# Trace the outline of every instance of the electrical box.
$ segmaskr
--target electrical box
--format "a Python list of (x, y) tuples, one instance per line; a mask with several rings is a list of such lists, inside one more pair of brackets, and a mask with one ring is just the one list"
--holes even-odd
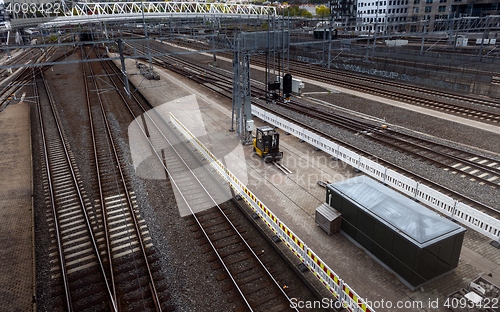
[(254, 121), (252, 120), (247, 120), (246, 123), (246, 131), (250, 132), (253, 131), (254, 127)]
[(271, 91), (279, 90), (280, 88), (280, 83), (281, 82), (278, 81), (274, 82), (268, 83), (268, 90)]
[[(291, 86), (291, 93), (298, 95), (301, 95), (302, 91), (305, 87), (305, 85), (303, 81), (299, 79), (293, 78), (292, 77)], [(281, 77), (278, 76), (277, 78), (279, 83), (281, 88), (281, 84), (282, 80)], [(285, 91), (284, 93), (286, 93)]]
[(324, 202), (323, 204), (316, 209), (315, 220), (319, 227), (329, 234), (333, 234), (339, 232), (341, 228), (341, 213), (336, 210)]

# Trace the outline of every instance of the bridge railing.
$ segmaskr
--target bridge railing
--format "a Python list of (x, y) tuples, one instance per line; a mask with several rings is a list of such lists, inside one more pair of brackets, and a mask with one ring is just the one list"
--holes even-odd
[(46, 17), (95, 17), (99, 16), (103, 17), (107, 17), (115, 15), (126, 16), (136, 15), (141, 17), (143, 12), (145, 16), (152, 15), (156, 16), (161, 15), (189, 14), (212, 15), (271, 16), (276, 15), (276, 8), (272, 6), (245, 4), (215, 3), (191, 2), (84, 2), (79, 2), (70, 7), (61, 2), (35, 4), (31, 3), (5, 2), (4, 6), (7, 13), (12, 15), (14, 19), (20, 19)]

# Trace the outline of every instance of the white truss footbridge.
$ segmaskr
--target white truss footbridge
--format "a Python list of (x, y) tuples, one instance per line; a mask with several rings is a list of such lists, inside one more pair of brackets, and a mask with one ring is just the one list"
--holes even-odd
[(69, 8), (64, 1), (41, 4), (28, 3), (24, 4), (6, 2), (5, 6), (8, 14), (12, 14), (11, 25), (25, 25), (33, 22), (47, 26), (71, 25), (78, 24), (96, 22), (119, 21), (144, 19), (148, 20), (175, 17), (207, 17), (230, 18), (238, 17), (253, 18), (262, 18), (276, 15), (276, 8), (272, 6), (267, 6), (247, 4), (227, 3), (181, 2), (103, 2), (75, 3)]

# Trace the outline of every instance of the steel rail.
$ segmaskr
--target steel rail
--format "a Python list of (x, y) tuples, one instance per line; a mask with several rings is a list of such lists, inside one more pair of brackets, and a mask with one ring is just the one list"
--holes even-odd
[(46, 88), (51, 110), (52, 110), (55, 120), (55, 125), (61, 139), (62, 143), (62, 147), (65, 153), (65, 157), (68, 164), (68, 167), (71, 173), (71, 178), (75, 186), (75, 189), (77, 193), (83, 215), (84, 215), (86, 225), (89, 232), (90, 239), (102, 274), (105, 282), (106, 288), (112, 304), (114, 310), (117, 311), (118, 310), (117, 303), (114, 299), (109, 283), (107, 279), (106, 274), (104, 267), (103, 261), (102, 261), (96, 238), (93, 232), (89, 217), (85, 208), (83, 197), (80, 190), (74, 169), (71, 162), (61, 126), (58, 119), (56, 110), (55, 106), (55, 102), (51, 93), (47, 82), (43, 76), (43, 72), (39, 72)]
[[(402, 85), (391, 81), (369, 77), (362, 75), (334, 69), (326, 69), (322, 68), (321, 75), (311, 71), (311, 67), (307, 67), (303, 63), (295, 61), (292, 67), (291, 73), (298, 76), (316, 80), (320, 79), (324, 82), (339, 86), (356, 91), (364, 92), (391, 99), (395, 99), (406, 103), (422, 105), (438, 108), (447, 109), (460, 116), (466, 111), (466, 115), (473, 115), (477, 120), (486, 119), (490, 119), (492, 123), (496, 123), (500, 122), (500, 114), (490, 111), (483, 111), (478, 108), (473, 108), (461, 105), (445, 103), (436, 99), (430, 99), (424, 98), (421, 94), (437, 97), (448, 98), (470, 103), (495, 109), (500, 107), (497, 100), (492, 100), (473, 98), (469, 96), (453, 94), (448, 92), (430, 89), (407, 84)], [(374, 85), (366, 86), (367, 82), (379, 85), (383, 85), (404, 91), (388, 90)], [(407, 93), (408, 89), (420, 95), (410, 95)], [(265, 62), (253, 60), (254, 63), (264, 64)]]
[(69, 312), (73, 311), (69, 285), (62, 244), (59, 226), (58, 216), (55, 201), (55, 196), (52, 179), (46, 138), (45, 133), (39, 93), (36, 81), (35, 73), (33, 71), (34, 93), (37, 100), (37, 109), (41, 132), (42, 142), (44, 154), (44, 164), (47, 175), (50, 198), (51, 209), (54, 221), (54, 228), (56, 235), (56, 239), (58, 250), (58, 254), (61, 267), (61, 271), (65, 296), (66, 308)]
[[(82, 63), (82, 70), (83, 74), (86, 97), (87, 106), (88, 110), (91, 134), (92, 143), (93, 147), (94, 161), (96, 168), (96, 173), (98, 185), (99, 192), (99, 196), (101, 212), (103, 220), (103, 228), (106, 244), (107, 255), (107, 259), (109, 264), (110, 272), (109, 271), (112, 296), (117, 303), (116, 288), (113, 269), (113, 265), (109, 233), (107, 221), (107, 215), (105, 210), (100, 169), (97, 150), (95, 130), (90, 99), (90, 92), (88, 86), (88, 81), (85, 68), (87, 64), (90, 67), (89, 63)], [(82, 50), (81, 53), (82, 57), (86, 57)], [(101, 98), (99, 97), (99, 102), (101, 102)], [(95, 86), (95, 80), (94, 83)]]
[[(353, 131), (369, 131), (376, 134), (393, 138), (401, 141), (405, 143), (414, 145), (423, 150), (444, 156), (450, 159), (473, 166), (494, 175), (500, 175), (500, 170), (478, 163), (447, 153), (442, 153), (410, 141), (411, 140), (417, 140), (422, 142), (431, 143), (445, 149), (450, 149), (458, 151), (463, 154), (467, 154), (471, 157), (473, 156), (493, 162), (500, 162), (500, 160), (493, 158), (468, 152), (439, 143), (416, 137), (391, 130), (384, 130), (378, 129), (372, 125), (347, 117), (332, 113), (328, 114), (331, 118), (327, 120), (324, 112), (315, 107), (307, 107), (308, 111), (313, 110), (317, 112), (316, 117), (332, 122), (339, 123), (339, 119), (346, 120), (341, 125)], [(479, 177), (477, 176), (469, 175), (474, 178), (483, 180), (486, 183), (494, 186), (498, 186), (498, 184)], [(300, 107), (305, 105), (296, 101), (292, 101), (288, 104)], [(217, 86), (225, 89), (229, 92), (230, 90), (223, 82)], [(205, 79), (204, 77), (189, 77), (195, 81)], [(212, 77), (220, 79), (222, 76), (214, 74), (210, 76)], [(265, 90), (258, 90), (259, 94), (265, 94)], [(211, 81), (210, 83), (214, 84), (218, 81)], [(397, 136), (403, 137), (405, 138), (397, 138)], [(398, 145), (390, 144), (396, 147)], [(205, 72), (203, 76), (207, 76)], [(189, 66), (193, 66), (191, 63)], [(467, 174), (467, 172), (462, 173)]]
[[(117, 166), (117, 168), (121, 178), (120, 180), (124, 189), (128, 205), (133, 221), (136, 232), (140, 245), (143, 257), (144, 257), (146, 267), (148, 272), (148, 276), (150, 281), (150, 288), (155, 305), (157, 311), (162, 311), (159, 298), (158, 292), (156, 288), (152, 272), (147, 255), (145, 248), (145, 244), (142, 238), (142, 234), (140, 228), (136, 215), (133, 209), (133, 206), (125, 179), (122, 167), (120, 164), (116, 147), (112, 139), (110, 141)], [(108, 135), (112, 138), (112, 132), (108, 122), (107, 118), (105, 117), (106, 113), (101, 101), (100, 100), (101, 109), (103, 114)], [(129, 107), (125, 98), (121, 92), (118, 93), (127, 107)], [(112, 77), (109, 71), (104, 65), (106, 61), (103, 62), (103, 67), (109, 77)], [(116, 89), (119, 90), (117, 85), (113, 79), (110, 80)], [(139, 100), (133, 98), (137, 101)]]
[[(147, 111), (139, 104), (148, 118), (161, 134), (165, 141), (168, 142), (176, 154), (196, 180), (225, 218), (258, 262), (286, 299), (291, 303), (291, 300), (276, 280), (265, 266), (233, 224), (223, 212), (222, 209), (216, 201), (181, 156), (167, 137), (163, 133), (150, 115), (149, 111)], [(145, 129), (139, 125), (139, 127), (147, 139), (153, 151), (161, 162), (171, 181), (175, 186), (200, 227), (205, 236), (230, 277), (233, 283), (242, 297), (248, 308), (252, 311), (254, 311), (236, 281), (231, 275), (229, 270), (201, 224), (190, 205), (170, 173), (168, 169), (163, 162), (161, 156), (156, 151), (152, 143), (146, 135)], [(137, 118), (130, 107), (129, 110), (134, 117)], [(299, 309), (293, 308), (297, 311)], [(131, 96), (135, 99), (135, 96)]]
[[(306, 76), (311, 79), (318, 79), (325, 80), (325, 75), (333, 85), (337, 84), (349, 89), (358, 91), (361, 89), (368, 93), (373, 93), (378, 95), (382, 94), (389, 98), (393, 98), (402, 99), (409, 103), (415, 102), (424, 104), (429, 103), (430, 106), (447, 109), (447, 106), (454, 106), (458, 108), (454, 110), (457, 115), (464, 115), (463, 111), (469, 111), (474, 109), (466, 107), (444, 103), (441, 103), (437, 100), (433, 100), (421, 98), (419, 99), (408, 95), (404, 92), (410, 90), (416, 93), (432, 96), (452, 99), (492, 108), (499, 108), (500, 105), (496, 99), (488, 100), (488, 99), (456, 94), (439, 90), (420, 87), (406, 83), (396, 82), (385, 79), (381, 79), (337, 69), (328, 69), (321, 67), (321, 76), (315, 71), (311, 72), (311, 65), (303, 62), (291, 60), (290, 73), (304, 77)], [(478, 120), (488, 117), (495, 123), (500, 122), (500, 114), (493, 112), (482, 111), (478, 109), (476, 113), (467, 112), (467, 114), (474, 114)], [(390, 91), (372, 86), (368, 87), (365, 83), (359, 83), (360, 79), (362, 81), (404, 90), (403, 92)], [(265, 67), (265, 62), (261, 60), (260, 56), (253, 57), (251, 62)], [(232, 59), (232, 54), (227, 56)], [(221, 51), (221, 54), (228, 54)], [(350, 79), (348, 81), (341, 79)]]
[[(415, 177), (431, 186), (444, 190), (448, 194), (453, 194), (459, 198), (466, 200), (476, 206), (478, 210), (487, 211), (497, 214), (499, 211), (496, 209), (480, 202), (468, 196), (459, 193), (447, 187), (437, 184), (422, 176), (415, 173), (412, 173), (398, 165), (389, 161), (383, 160), (384, 163), (386, 163), (392, 167), (405, 172), (409, 175)], [(227, 84), (221, 84), (219, 88), (210, 88), (219, 94), (230, 97), (231, 99), (230, 92), (232, 92), (231, 83)], [(191, 75), (187, 77), (202, 84), (206, 85), (207, 82), (213, 85), (214, 81), (209, 81), (201, 76)], [(180, 75), (183, 70), (181, 66), (169, 67), (165, 66), (164, 62), (157, 62), (157, 65), (179, 73)], [(351, 145), (342, 142), (342, 144), (360, 152), (371, 156), (370, 154)], [(264, 108), (262, 109), (270, 110), (270, 108), (262, 105), (253, 99), (252, 100), (252, 104)], [(312, 131), (318, 131), (300, 121), (294, 120), (303, 126), (306, 127)], [(323, 133), (325, 135), (336, 142), (337, 139)], [(264, 97), (265, 91), (261, 90), (259, 94)], [(184, 62), (187, 64), (189, 62), (176, 59), (177, 62)], [(255, 94), (257, 90), (253, 86), (252, 93)], [(189, 63), (189, 66), (195, 67), (197, 66)], [(374, 127), (370, 125), (366, 127), (370, 129)], [(221, 89), (225, 89), (226, 92), (221, 92)], [(271, 110), (278, 114), (282, 115), (281, 113)], [(220, 79), (221, 75), (220, 74), (216, 76)], [(204, 72), (209, 69), (203, 68)], [(286, 117), (284, 118), (288, 119), (290, 118)], [(478, 178), (475, 175), (474, 178)]]
[[(442, 149), (454, 150), (463, 154), (467, 154), (469, 157), (473, 156), (493, 162), (500, 163), (500, 159), (490, 158), (492, 157), (481, 156), (435, 142), (405, 134), (388, 129), (381, 129), (373, 126), (369, 127), (364, 123), (351, 118), (332, 113), (326, 112), (314, 107), (306, 106), (295, 101), (292, 101), (286, 104), (286, 107), (299, 113), (311, 116), (316, 119), (346, 128), (359, 133), (367, 132), (366, 136), (374, 140), (390, 146), (395, 149), (411, 153), (417, 157), (448, 168), (452, 170), (458, 170), (450, 164), (445, 163), (446, 159), (462, 163), (481, 170), (481, 171), (496, 176), (500, 176), (500, 170), (475, 162), (469, 160), (463, 157), (453, 155), (449, 152), (444, 152), (436, 150), (436, 146)], [(500, 187), (499, 183), (461, 170), (460, 172), (465, 175), (483, 182), (494, 187)], [(445, 160), (438, 161), (426, 154), (438, 155), (445, 158)], [(423, 144), (427, 144), (433, 144), (433, 147), (428, 147)], [(404, 147), (404, 143), (410, 147)]]

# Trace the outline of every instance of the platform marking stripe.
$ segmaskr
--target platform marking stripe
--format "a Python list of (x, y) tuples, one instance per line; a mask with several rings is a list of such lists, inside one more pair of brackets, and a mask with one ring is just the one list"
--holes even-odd
[[(328, 275), (338, 286), (339, 282), (339, 281), (335, 274), (333, 274), (331, 270), (323, 263), (321, 262), (319, 258), (314, 255), (310, 250), (307, 250), (307, 255)], [(322, 277), (314, 271), (314, 273), (318, 278), (321, 281), (327, 285), (327, 288), (330, 289), (330, 287)]]
[[(305, 245), (299, 238), (294, 235), (292, 231), (287, 228), (285, 224), (280, 221), (263, 203), (258, 200), (256, 196), (231, 173), (198, 139), (194, 137), (192, 133), (171, 114), (170, 114), (173, 121), (181, 128), (185, 130), (183, 134), (188, 138), (192, 138), (196, 142), (200, 151), (205, 154), (204, 156), (213, 160), (211, 164), (223, 178), (227, 180), (232, 188), (239, 194), (243, 193), (247, 196), (242, 196), (243, 199), (252, 209), (269, 227), (302, 262), (305, 263), (305, 259), (299, 251), (299, 248), (306, 252), (307, 256), (315, 262), (313, 268), (306, 262), (307, 266), (313, 273), (326, 287), (329, 291), (333, 293), (336, 298), (340, 298), (336, 292), (336, 288), (330, 286), (330, 282), (324, 279), (328, 278), (339, 287), (338, 292), (344, 292), (348, 294), (348, 298), (355, 298), (355, 303), (365, 311), (373, 311), (366, 308), (366, 304), (352, 291), (344, 285), (340, 286), (342, 283), (340, 278), (310, 250)], [(341, 296), (343, 306), (350, 311), (353, 311), (348, 303)], [(323, 275), (318, 269), (314, 266), (318, 266), (323, 271)], [(283, 232), (278, 234), (278, 226)], [(322, 277), (325, 272), (326, 274), (325, 278)], [(216, 168), (214, 164), (218, 164)], [(274, 225), (269, 222), (274, 222)], [(283, 233), (287, 236), (282, 235)]]
[(350, 288), (345, 285), (343, 285), (343, 289), (344, 291), (362, 310), (366, 312), (370, 312), (371, 311), (366, 305), (364, 302), (360, 302), (359, 298), (358, 297), (354, 292), (350, 290)]

